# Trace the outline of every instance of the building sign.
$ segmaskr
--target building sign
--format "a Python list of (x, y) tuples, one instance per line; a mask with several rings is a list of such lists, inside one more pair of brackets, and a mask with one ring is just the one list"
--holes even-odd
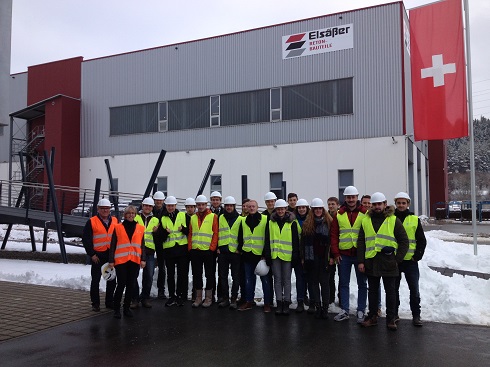
[(348, 24), (346, 25), (338, 26), (309, 31), (302, 33), (284, 36), (282, 38), (282, 51), (283, 59), (288, 59), (292, 58), (317, 54), (353, 48), (353, 24)]

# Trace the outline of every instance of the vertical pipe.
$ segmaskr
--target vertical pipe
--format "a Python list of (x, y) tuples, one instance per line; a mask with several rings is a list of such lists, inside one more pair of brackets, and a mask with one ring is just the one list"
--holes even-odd
[(241, 178), (242, 197), (242, 201), (246, 198), (248, 197), (248, 188), (247, 179), (247, 175), (242, 175)]
[(91, 216), (95, 216), (97, 213), (97, 205), (99, 200), (101, 185), (101, 179), (99, 178), (96, 179), (96, 184), (94, 194), (94, 199), (92, 207), (92, 211)]
[(109, 199), (114, 205), (115, 214), (119, 220), (119, 210), (118, 206), (119, 196), (117, 195), (112, 195), (116, 192), (112, 174), (109, 160), (105, 159), (104, 161), (106, 165), (107, 170), (109, 179), (110, 190), (110, 194)]
[(469, 8), (468, 0), (464, 0), (465, 25), (466, 27), (466, 57), (467, 63), (466, 67), (467, 73), (467, 82), (468, 104), (470, 145), (470, 170), (471, 192), (471, 203), (472, 221), (473, 235), (474, 255), (478, 255), (477, 240), (477, 234), (476, 213), (475, 211), (477, 207), (476, 202), (476, 179), (475, 174), (474, 129), (473, 122), (472, 85), (471, 62), (470, 33)]

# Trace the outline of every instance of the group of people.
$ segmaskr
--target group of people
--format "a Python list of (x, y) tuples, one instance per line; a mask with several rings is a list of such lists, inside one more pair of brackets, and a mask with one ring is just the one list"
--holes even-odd
[[(165, 275), (168, 288), (168, 298), (164, 306), (183, 306), (188, 299), (189, 289), (189, 263), (192, 270), (192, 308), (209, 307), (216, 301), (219, 307), (245, 311), (254, 308), (256, 277), (260, 277), (263, 293), (263, 312), (273, 312), (275, 295), (275, 315), (289, 315), (291, 302), (291, 279), (293, 269), (296, 277), (297, 313), (306, 310), (320, 319), (327, 319), (329, 305), (335, 300), (335, 270), (339, 270), (338, 295), (341, 311), (333, 318), (336, 322), (350, 319), (349, 290), (352, 266), (355, 271), (358, 289), (356, 321), (364, 327), (377, 325), (381, 301), (380, 282), (382, 278), (386, 296), (386, 324), (389, 330), (397, 330), (401, 273), (404, 273), (410, 292), (410, 304), (413, 325), (421, 326), (418, 262), (424, 254), (426, 239), (419, 219), (409, 210), (410, 196), (402, 191), (394, 198), (395, 207), (388, 205), (386, 197), (379, 192), (359, 198), (359, 191), (353, 186), (347, 186), (343, 193), (345, 201), (342, 206), (336, 197), (329, 197), (326, 208), (322, 199), (314, 198), (310, 203), (293, 193), (288, 194), (287, 201), (279, 198), (271, 191), (264, 196), (266, 209), (260, 214), (257, 200), (243, 199), (241, 214), (236, 209), (236, 200), (231, 196), (224, 198), (216, 191), (211, 194), (210, 201), (203, 195), (185, 200), (185, 212), (177, 210), (177, 198), (157, 192), (151, 197), (145, 198), (139, 211), (133, 206), (125, 207), (123, 223), (110, 215), (111, 202), (102, 198), (98, 204), (98, 214), (87, 221), (82, 239), (87, 254), (91, 259), (92, 280), (90, 293), (93, 311), (100, 311), (99, 285), (104, 262), (116, 272), (116, 279), (106, 281), (105, 306), (114, 310), (114, 318), (121, 318), (121, 301), (124, 292), (123, 313), (126, 317), (132, 317), (132, 309), (142, 306), (151, 309), (150, 293), (156, 265), (158, 264), (158, 298), (165, 298)], [(142, 268), (141, 292), (137, 279)], [(219, 278), (216, 282), (216, 264)], [(231, 293), (229, 281), (231, 271)]]

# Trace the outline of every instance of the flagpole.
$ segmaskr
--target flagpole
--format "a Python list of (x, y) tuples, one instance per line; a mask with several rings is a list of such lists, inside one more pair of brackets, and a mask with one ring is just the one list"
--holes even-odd
[(474, 255), (478, 255), (477, 242), (476, 214), (475, 210), (477, 209), (476, 202), (476, 187), (475, 168), (474, 137), (474, 133), (472, 103), (472, 87), (471, 64), (470, 32), (469, 17), (469, 7), (468, 0), (463, 0), (464, 5), (465, 21), (466, 30), (465, 35), (466, 39), (467, 81), (468, 104), (469, 124), (470, 152), (470, 173), (471, 195), (471, 203), (472, 221), (473, 235)]

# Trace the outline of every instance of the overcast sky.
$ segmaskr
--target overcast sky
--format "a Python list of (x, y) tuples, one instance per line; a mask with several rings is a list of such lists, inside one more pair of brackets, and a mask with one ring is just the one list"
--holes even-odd
[[(317, 16), (386, 3), (391, 1), (361, 0), (336, 1), (332, 0), (250, 0), (245, 1), (223, 0), (191, 0), (183, 1), (149, 0), (13, 0), (11, 73), (25, 72), (29, 66), (82, 55), (85, 60), (99, 57), (213, 36)], [(490, 17), (490, 0), (469, 0), (472, 59), (474, 117), (490, 115)], [(429, 3), (429, 0), (404, 0), (407, 9)]]

